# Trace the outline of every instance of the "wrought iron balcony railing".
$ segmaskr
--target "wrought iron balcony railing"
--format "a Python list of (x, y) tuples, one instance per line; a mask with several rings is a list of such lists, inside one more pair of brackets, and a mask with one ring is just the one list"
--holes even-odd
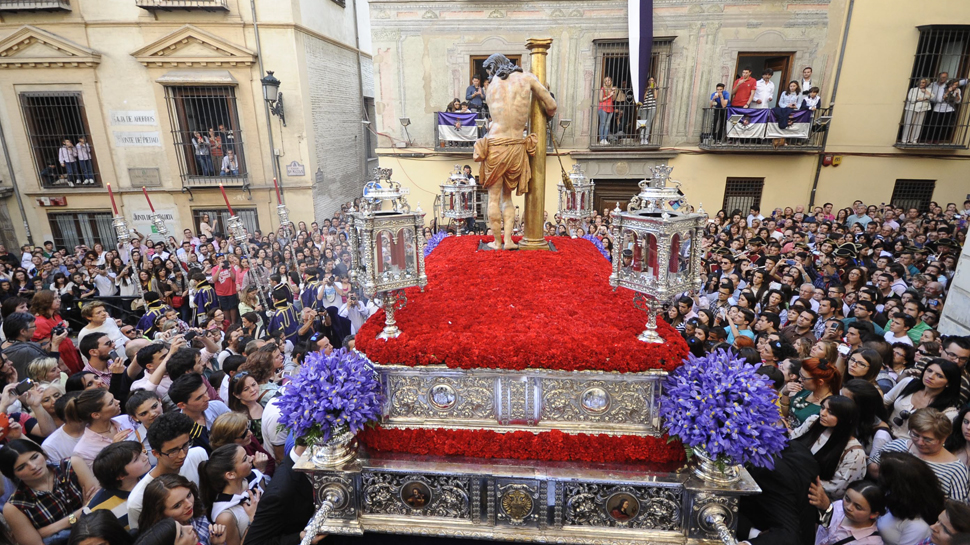
[(159, 10), (163, 11), (180, 10), (224, 11), (230, 11), (226, 0), (135, 0), (136, 6), (150, 11)]
[(753, 116), (744, 115), (747, 109), (737, 111), (730, 109), (704, 108), (703, 113), (699, 147), (705, 150), (720, 151), (762, 151), (795, 153), (821, 151), (824, 132), (828, 130), (831, 117), (831, 108), (820, 108), (812, 112), (802, 113), (806, 118), (799, 123), (792, 123), (787, 130), (780, 129), (773, 115), (765, 120), (752, 118), (762, 111), (766, 117), (770, 115), (768, 110), (757, 110)]
[(0, 12), (37, 11), (62, 11), (71, 12), (71, 7), (70, 0), (0, 0)]

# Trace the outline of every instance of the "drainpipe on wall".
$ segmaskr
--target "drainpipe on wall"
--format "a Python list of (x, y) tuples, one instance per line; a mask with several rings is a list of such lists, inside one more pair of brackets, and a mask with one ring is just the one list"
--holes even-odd
[[(850, 26), (854, 5), (854, 0), (849, 1), (842, 41), (840, 48), (839, 59), (835, 78), (830, 99), (830, 115), (834, 117), (836, 101), (836, 96), (839, 84), (845, 53)], [(823, 164), (828, 136), (831, 130), (832, 124), (830, 123), (823, 134), (821, 149), (817, 157), (817, 162), (816, 171), (813, 182), (808, 208), (810, 212), (814, 206), (817, 188), (819, 182), (821, 169)]]
[[(283, 183), (278, 164), (278, 158), (276, 154), (274, 142), (271, 116), (268, 103), (263, 100), (265, 114), (268, 131), (268, 141), (272, 157), (271, 163), (274, 175), (278, 182), (280, 196), (284, 194)], [(265, 77), (258, 26), (255, 0), (250, 0), (251, 6), (259, 70), (259, 78)], [(262, 91), (258, 96), (262, 97)]]
[(14, 195), (17, 201), (19, 210), (22, 218), (27, 239), (27, 243), (33, 246), (33, 239), (18, 186), (14, 169), (10, 159), (10, 156), (2, 125), (0, 125), (0, 141), (11, 179), (11, 184)]

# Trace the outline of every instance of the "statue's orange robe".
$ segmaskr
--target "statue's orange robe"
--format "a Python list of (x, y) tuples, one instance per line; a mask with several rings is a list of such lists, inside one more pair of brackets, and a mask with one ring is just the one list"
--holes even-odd
[(531, 169), (528, 158), (535, 155), (538, 141), (537, 135), (533, 133), (524, 139), (504, 138), (481, 138), (475, 142), (473, 156), (474, 161), (481, 162), (479, 181), (480, 185), (487, 188), (503, 180), (509, 189), (516, 189), (518, 195), (522, 195), (528, 192), (531, 178)]

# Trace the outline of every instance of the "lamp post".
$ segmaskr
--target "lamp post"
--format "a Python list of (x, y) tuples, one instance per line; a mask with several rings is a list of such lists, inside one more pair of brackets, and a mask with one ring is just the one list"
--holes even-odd
[[(571, 222), (579, 221), (590, 216), (593, 211), (592, 197), (595, 183), (585, 176), (577, 162), (568, 175), (573, 187), (571, 191), (562, 183), (558, 183), (559, 199), (558, 213), (566, 222), (568, 230)], [(571, 237), (576, 238), (576, 230), (569, 230)]]
[(632, 198), (625, 212), (616, 207), (613, 212), (614, 232), (613, 271), (609, 278), (610, 286), (627, 288), (636, 292), (634, 299), (635, 307), (648, 312), (648, 322), (645, 330), (637, 338), (643, 342), (660, 343), (666, 342), (656, 331), (656, 317), (661, 305), (679, 293), (700, 287), (701, 239), (708, 217), (702, 208), (693, 212), (677, 181), (668, 187), (669, 175), (672, 167), (661, 165), (651, 169), (653, 178), (639, 182), (640, 193)]
[(461, 235), (461, 224), (468, 218), (475, 218), (476, 206), (476, 186), (468, 184), (460, 165), (455, 165), (455, 170), (450, 176), (446, 183), (441, 184), (441, 197), (442, 217), (457, 220), (459, 224), (456, 234)]
[[(395, 311), (403, 308), (406, 303), (405, 288), (417, 286), (423, 289), (427, 282), (424, 265), (424, 242), (423, 229), (425, 213), (418, 207), (413, 213), (404, 196), (409, 191), (391, 178), (392, 170), (375, 168), (375, 180), (366, 183), (359, 210), (350, 211), (350, 244), (352, 260), (350, 272), (352, 284), (363, 287), (364, 295), (369, 298), (379, 296), (386, 315), (384, 329), (378, 337), (386, 340), (401, 335), (394, 316)], [(385, 202), (390, 204), (389, 209), (383, 209)]]
[(286, 126), (284, 109), (283, 94), (279, 91), (280, 81), (273, 75), (275, 71), (267, 71), (267, 75), (260, 80), (263, 88), (263, 96), (268, 105), (272, 114), (280, 117), (283, 126)]

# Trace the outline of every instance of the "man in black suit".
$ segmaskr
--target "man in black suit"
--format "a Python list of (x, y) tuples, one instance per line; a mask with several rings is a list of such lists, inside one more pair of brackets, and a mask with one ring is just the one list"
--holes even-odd
[(739, 506), (738, 539), (749, 536), (752, 528), (760, 532), (757, 536), (740, 542), (751, 545), (813, 545), (815, 540), (815, 524), (818, 518), (818, 512), (808, 501), (809, 485), (814, 482), (819, 473), (819, 466), (808, 448), (798, 443), (790, 442), (787, 448), (775, 457), (775, 466), (773, 470), (751, 467), (746, 468), (763, 491), (759, 494), (740, 498)]
[[(294, 464), (306, 447), (296, 446), (284, 458), (262, 496), (252, 523), (245, 538), (245, 544), (290, 545), (300, 544), (301, 533), (315, 514), (315, 507), (313, 495), (313, 485), (306, 474), (293, 469)], [(312, 543), (319, 543), (325, 536), (318, 536)]]

